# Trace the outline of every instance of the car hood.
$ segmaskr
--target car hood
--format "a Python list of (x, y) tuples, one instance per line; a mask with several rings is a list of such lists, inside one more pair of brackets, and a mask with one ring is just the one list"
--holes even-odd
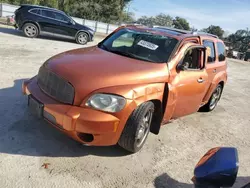
[(79, 30), (84, 30), (93, 31), (94, 32), (92, 29), (84, 25), (78, 24), (80, 23), (75, 22), (76, 26)]
[(82, 100), (89, 94), (94, 91), (98, 89), (115, 86), (129, 85), (136, 84), (144, 84), (166, 82), (168, 81), (169, 75), (167, 64), (163, 63), (159, 64), (138, 60), (115, 54), (101, 49), (97, 47), (92, 47), (88, 48), (85, 48), (68, 51), (57, 55), (49, 59), (46, 63), (46, 67), (56, 74), (62, 77), (70, 82), (74, 86), (75, 90), (75, 102), (78, 103)]

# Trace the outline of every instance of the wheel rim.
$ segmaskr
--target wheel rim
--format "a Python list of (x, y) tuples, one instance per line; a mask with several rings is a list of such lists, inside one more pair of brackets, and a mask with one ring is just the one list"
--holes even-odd
[(80, 34), (78, 37), (78, 39), (79, 43), (84, 44), (87, 42), (88, 38), (86, 35), (87, 34)]
[(222, 91), (221, 87), (217, 87), (213, 94), (212, 95), (211, 101), (210, 104), (210, 109), (213, 109), (217, 104), (220, 98), (221, 92)]
[(152, 119), (153, 111), (151, 110), (149, 110), (145, 115), (143, 118), (143, 119), (137, 132), (136, 137), (136, 146), (139, 147), (143, 144), (149, 132)]
[(30, 25), (26, 27), (25, 30), (26, 35), (31, 37), (35, 36), (37, 32), (35, 27)]

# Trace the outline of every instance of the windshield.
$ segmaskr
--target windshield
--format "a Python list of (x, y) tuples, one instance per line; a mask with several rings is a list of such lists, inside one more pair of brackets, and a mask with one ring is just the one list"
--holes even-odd
[(159, 35), (150, 33), (145, 31), (138, 31), (127, 29), (121, 29), (103, 42), (98, 46), (101, 48), (110, 52), (125, 56), (136, 59), (158, 63), (167, 62), (170, 56), (178, 41), (177, 39), (166, 36)]

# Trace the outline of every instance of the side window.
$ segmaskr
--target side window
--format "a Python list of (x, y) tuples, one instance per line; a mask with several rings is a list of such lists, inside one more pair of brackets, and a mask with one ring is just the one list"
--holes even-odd
[(211, 41), (205, 40), (204, 39), (203, 44), (207, 49), (208, 57), (207, 62), (210, 63), (214, 62), (216, 58), (215, 57), (215, 50), (214, 43)]
[(29, 11), (32, 13), (37, 14), (38, 13), (38, 9), (33, 9)]
[(218, 54), (218, 58), (220, 62), (223, 61), (225, 61), (226, 57), (226, 52), (224, 44), (221, 42), (217, 42)]
[(191, 49), (186, 52), (184, 57), (183, 62), (184, 66), (189, 69), (201, 69), (202, 65), (201, 56), (202, 58), (202, 51), (200, 49), (196, 48), (192, 49)]
[(31, 9), (30, 11), (31, 13), (40, 15), (41, 13), (40, 14), (40, 9), (36, 9), (38, 8), (34, 9)]
[(46, 10), (42, 10), (41, 15), (49, 18), (55, 19), (55, 14), (54, 16), (53, 12)]
[(134, 42), (134, 38), (132, 33), (127, 33), (120, 36), (120, 37), (113, 41), (112, 47), (121, 47), (123, 46), (130, 47), (132, 46)]
[(44, 16), (50, 18), (55, 19), (60, 21), (69, 22), (69, 18), (62, 14), (57, 12), (46, 10), (42, 10), (42, 16)]
[(65, 15), (58, 13), (55, 12), (54, 15), (55, 13), (55, 19), (66, 22), (69, 22), (69, 20)]

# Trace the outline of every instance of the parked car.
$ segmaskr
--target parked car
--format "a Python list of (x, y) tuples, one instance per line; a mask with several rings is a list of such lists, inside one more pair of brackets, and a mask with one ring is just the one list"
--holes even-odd
[(14, 15), (10, 15), (12, 16), (7, 16), (7, 25), (13, 25), (14, 27), (15, 23)]
[(77, 43), (81, 44), (85, 44), (90, 41), (92, 41), (94, 35), (94, 31), (90, 28), (86, 26), (77, 23), (69, 16), (65, 13), (59, 10), (41, 6), (33, 5), (23, 5), (15, 11), (15, 20), (18, 28), (23, 31), (23, 32), (27, 37), (32, 38), (36, 37), (41, 34), (49, 33), (60, 37), (64, 37), (74, 39)]
[(192, 33), (188, 31), (177, 30), (170, 28), (147, 28), (131, 26), (127, 27), (121, 27), (116, 30), (96, 46), (68, 51), (57, 55), (47, 60), (40, 68), (38, 75), (23, 83), (23, 93), (28, 95), (29, 107), (37, 116), (44, 119), (79, 142), (89, 145), (105, 146), (118, 144), (130, 152), (138, 152), (142, 147), (150, 131), (155, 134), (159, 133), (161, 125), (173, 119), (194, 113), (200, 110), (208, 112), (214, 110), (220, 98), (227, 79), (225, 48), (222, 40), (215, 36), (204, 33)]
[(245, 54), (244, 60), (246, 61), (250, 61), (250, 50), (249, 48)]

